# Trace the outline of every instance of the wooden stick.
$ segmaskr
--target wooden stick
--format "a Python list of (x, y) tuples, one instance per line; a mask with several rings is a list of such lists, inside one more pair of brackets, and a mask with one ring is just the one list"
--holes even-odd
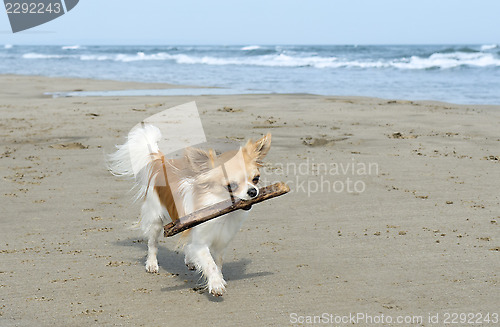
[(254, 204), (288, 193), (291, 189), (284, 183), (279, 182), (272, 185), (260, 188), (258, 197), (248, 200), (234, 199), (234, 203), (229, 199), (204, 208), (187, 215), (164, 226), (164, 236), (169, 237), (207, 221), (239, 209), (248, 210)]

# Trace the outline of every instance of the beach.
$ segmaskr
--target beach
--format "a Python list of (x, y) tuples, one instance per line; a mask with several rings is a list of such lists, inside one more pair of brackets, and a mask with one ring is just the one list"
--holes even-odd
[[(430, 326), (429, 317), (438, 316), (438, 325), (443, 325), (447, 314), (498, 314), (500, 194), (497, 187), (500, 179), (500, 106), (454, 104), (441, 102), (301, 94), (264, 94), (145, 97), (49, 97), (46, 92), (93, 91), (172, 88), (176, 85), (30, 76), (0, 75), (0, 207), (2, 211), (0, 221), (0, 326), (176, 326), (281, 326), (305, 324), (317, 316), (332, 319), (362, 313), (366, 316), (392, 318), (384, 324), (398, 326), (397, 317), (422, 317), (422, 322), (414, 325)], [(139, 230), (131, 228), (139, 218), (140, 206), (132, 203), (131, 182), (114, 177), (106, 170), (105, 155), (124, 142), (127, 132), (136, 124), (157, 112), (195, 100), (206, 132), (210, 137), (240, 142), (272, 132), (272, 145), (263, 170), (262, 181), (287, 181), (293, 192), (255, 206), (228, 250), (223, 270), (228, 285), (226, 295), (217, 299), (201, 289), (199, 275), (186, 269), (182, 253), (176, 252), (177, 238), (162, 238), (158, 255), (160, 270), (158, 274), (145, 273), (144, 264), (147, 246)], [(355, 324), (366, 325), (367, 321), (358, 320)]]

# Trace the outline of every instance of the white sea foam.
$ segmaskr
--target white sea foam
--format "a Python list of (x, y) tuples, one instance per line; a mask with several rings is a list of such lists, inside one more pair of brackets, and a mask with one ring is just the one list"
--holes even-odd
[(495, 49), (499, 47), (497, 44), (492, 44), (488, 45), (482, 45), (481, 47), (481, 51), (485, 51)]
[(444, 54), (436, 53), (426, 58), (414, 56), (407, 58), (392, 60), (351, 60), (341, 59), (334, 57), (321, 57), (317, 56), (299, 57), (295, 57), (283, 54), (275, 55), (264, 55), (251, 58), (240, 58), (236, 57), (228, 58), (220, 58), (207, 56), (201, 57), (190, 56), (182, 54), (161, 56), (165, 59), (173, 60), (179, 64), (233, 65), (244, 65), (274, 67), (304, 67), (327, 68), (387, 68), (410, 69), (425, 69), (434, 68), (447, 69), (462, 66), (473, 66), (477, 67), (496, 66), (500, 66), (500, 60), (495, 58), (492, 54), (474, 53), (452, 53)]
[(62, 46), (61, 49), (64, 50), (76, 50), (81, 48), (81, 46), (79, 45), (74, 45), (70, 46)]
[(80, 55), (79, 58), (80, 60), (85, 61), (100, 61), (109, 60), (113, 60), (112, 57), (105, 55)]
[(241, 48), (241, 50), (247, 51), (260, 49), (261, 47), (257, 45), (253, 45), (249, 46), (246, 46)]
[(14, 46), (11, 44), (5, 44), (4, 47), (4, 49), (10, 49)]
[(465, 52), (435, 53), (427, 57), (414, 56), (389, 60), (385, 59), (348, 59), (331, 56), (331, 57), (311, 55), (271, 54), (248, 57), (244, 56), (223, 57), (209, 56), (200, 56), (184, 54), (172, 54), (165, 52), (152, 53), (138, 52), (134, 54), (98, 54), (70, 55), (27, 53), (21, 56), (25, 59), (55, 59), (66, 58), (87, 61), (107, 61), (124, 62), (147, 61), (171, 61), (177, 64), (184, 64), (189, 65), (196, 64), (220, 66), (229, 65), (275, 67), (312, 67), (320, 69), (329, 68), (358, 68), (362, 69), (379, 68), (389, 68), (417, 70), (421, 69), (448, 69), (462, 66), (481, 67), (500, 67), (500, 58), (494, 54), (481, 52), (469, 53)]
[(448, 69), (463, 66), (483, 67), (492, 66), (500, 66), (500, 60), (495, 58), (492, 54), (478, 53), (471, 53), (456, 52), (452, 53), (435, 53), (427, 58), (417, 57), (419, 56), (413, 56), (408, 59), (399, 61), (395, 61), (391, 63), (392, 66), (401, 69), (428, 69), (433, 68)]
[(327, 67), (338, 59), (331, 56), (331, 58), (321, 57), (294, 57), (283, 54), (275, 55), (267, 55), (257, 56), (249, 58), (245, 57), (227, 57), (225, 58), (209, 56), (198, 57), (196, 56), (190, 56), (183, 54), (174, 54), (176, 55), (163, 54), (160, 58), (172, 60), (179, 64), (194, 64), (217, 65), (221, 66), (224, 65), (237, 65), (277, 67), (293, 67), (312, 66), (320, 68)]
[(57, 59), (65, 57), (61, 55), (49, 54), (30, 53), (27, 53), (22, 55), (22, 58), (27, 59)]
[(80, 55), (79, 59), (83, 61), (104, 61), (109, 60), (107, 61), (128, 62), (138, 61), (159, 60), (170, 60), (172, 56), (166, 53), (160, 52), (162, 53), (149, 54), (149, 55), (142, 52), (138, 52), (134, 55), (128, 54), (114, 54), (110, 55), (100, 54), (96, 54)]
[(111, 57), (111, 60), (123, 62), (143, 61), (154, 60), (167, 60), (172, 59), (172, 55), (163, 52), (150, 54), (146, 54), (143, 52), (138, 52), (134, 55), (122, 54), (118, 54), (114, 56)]

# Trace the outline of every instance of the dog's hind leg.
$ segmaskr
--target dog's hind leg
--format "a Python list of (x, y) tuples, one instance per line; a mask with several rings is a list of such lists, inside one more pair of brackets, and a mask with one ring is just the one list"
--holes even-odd
[(161, 219), (159, 219), (150, 226), (147, 237), (148, 237), (148, 251), (146, 263), (146, 271), (153, 273), (157, 273), (159, 269), (157, 258), (158, 246), (158, 239), (160, 236), (163, 229), (163, 225)]
[(161, 217), (164, 213), (161, 207), (158, 197), (154, 194), (148, 195), (142, 207), (141, 227), (148, 241), (148, 250), (145, 269), (151, 273), (157, 273), (159, 269), (157, 258), (158, 246), (158, 240), (162, 233), (164, 224)]

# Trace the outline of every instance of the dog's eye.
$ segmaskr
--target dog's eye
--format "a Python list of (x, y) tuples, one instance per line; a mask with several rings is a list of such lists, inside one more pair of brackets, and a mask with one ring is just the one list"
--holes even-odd
[(259, 182), (260, 176), (255, 176), (252, 181), (255, 185), (256, 184)]
[(237, 190), (238, 188), (238, 184), (234, 182), (231, 183), (227, 185), (226, 186), (226, 187), (229, 192), (233, 192)]

